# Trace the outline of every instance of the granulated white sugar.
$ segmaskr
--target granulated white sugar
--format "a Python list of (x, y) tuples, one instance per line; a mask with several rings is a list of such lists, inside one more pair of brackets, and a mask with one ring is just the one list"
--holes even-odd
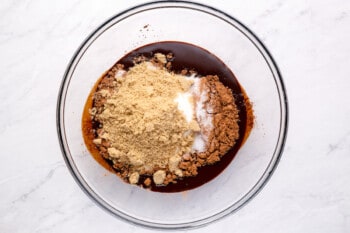
[(187, 92), (185, 93), (178, 93), (177, 98), (176, 96), (175, 101), (178, 105), (178, 108), (184, 115), (187, 121), (187, 122), (191, 122), (193, 118), (194, 107), (193, 102), (193, 96), (191, 93)]

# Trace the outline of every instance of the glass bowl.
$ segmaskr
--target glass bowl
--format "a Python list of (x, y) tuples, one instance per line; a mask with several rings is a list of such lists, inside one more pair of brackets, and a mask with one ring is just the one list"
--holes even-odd
[[(67, 68), (59, 93), (57, 111), (57, 127), (59, 139), (64, 158), (68, 167), (76, 181), (89, 197), (105, 210), (129, 222), (145, 226), (164, 229), (197, 227), (217, 220), (239, 209), (260, 191), (271, 175), (280, 158), (286, 138), (288, 114), (287, 109), (287, 99), (281, 75), (272, 57), (264, 45), (247, 27), (231, 16), (211, 7), (196, 3), (177, 1), (148, 3), (131, 8), (109, 19), (94, 31), (82, 44), (73, 57)], [(149, 191), (126, 183), (97, 163), (87, 150), (83, 140), (81, 127), (82, 113), (86, 99), (98, 78), (118, 60), (130, 51), (143, 45), (160, 41), (181, 41), (199, 46), (209, 51), (221, 59), (233, 72), (251, 100), (255, 117), (255, 124), (248, 139), (225, 170), (213, 180), (197, 188), (188, 191), (176, 193), (161, 193)]]

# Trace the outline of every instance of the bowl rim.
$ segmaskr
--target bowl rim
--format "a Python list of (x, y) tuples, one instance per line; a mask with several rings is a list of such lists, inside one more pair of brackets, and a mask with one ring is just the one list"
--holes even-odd
[[(96, 204), (109, 213), (129, 223), (149, 228), (162, 230), (169, 229), (186, 229), (204, 226), (221, 219), (235, 212), (251, 201), (263, 188), (270, 179), (280, 160), (286, 143), (289, 117), (288, 102), (286, 90), (281, 73), (273, 57), (266, 47), (254, 32), (234, 17), (218, 9), (198, 2), (171, 0), (173, 1), (153, 1), (137, 5), (124, 10), (108, 19), (89, 34), (74, 53), (67, 66), (59, 89), (57, 101), (56, 114), (56, 124), (58, 139), (64, 160), (71, 174), (80, 187)], [(76, 167), (69, 151), (64, 130), (64, 107), (67, 91), (70, 81), (69, 75), (80, 60), (79, 55), (83, 49), (93, 43), (93, 37), (103, 29), (106, 25), (119, 18), (128, 17), (134, 15), (129, 13), (139, 9), (145, 8), (149, 10), (157, 8), (165, 8), (172, 7), (186, 8), (194, 10), (198, 10), (215, 16), (230, 24), (246, 36), (259, 51), (264, 58), (274, 78), (279, 98), (281, 119), (278, 138), (272, 158), (263, 174), (253, 187), (240, 199), (234, 204), (223, 210), (208, 217), (190, 222), (178, 223), (167, 223), (153, 222), (135, 218), (111, 206), (107, 203), (97, 194), (94, 191), (84, 179)]]

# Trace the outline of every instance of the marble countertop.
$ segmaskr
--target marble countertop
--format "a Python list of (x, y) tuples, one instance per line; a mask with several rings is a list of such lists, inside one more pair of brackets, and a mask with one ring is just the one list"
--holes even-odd
[[(350, 127), (348, 122), (350, 113), (350, 1), (342, 0), (305, 0), (285, 1), (280, 0), (258, 1), (211, 1), (202, 2), (223, 10), (239, 19), (259, 36), (273, 55), (282, 73), (287, 90), (290, 111), (289, 132), (284, 153), (277, 169), (264, 189), (249, 203), (236, 213), (210, 225), (187, 232), (272, 232), (295, 233), (304, 232), (333, 233), (350, 232)], [(55, 114), (58, 91), (64, 71), (75, 50), (91, 31), (111, 16), (142, 1), (85, 1), (3, 0), (0, 5), (0, 69), (3, 74), (0, 80), (0, 146), (0, 232), (8, 233), (17, 232), (47, 233), (66, 232), (151, 232), (151, 230), (131, 225), (112, 216), (94, 204), (75, 183), (64, 162), (57, 139)]]

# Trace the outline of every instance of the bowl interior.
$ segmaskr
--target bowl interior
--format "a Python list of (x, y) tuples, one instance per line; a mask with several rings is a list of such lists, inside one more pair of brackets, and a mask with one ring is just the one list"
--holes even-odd
[[(251, 198), (262, 186), (275, 166), (281, 153), (285, 137), (287, 120), (285, 95), (277, 67), (263, 46), (247, 29), (234, 19), (216, 10), (204, 6), (191, 3), (163, 3), (147, 4), (131, 9), (110, 19), (93, 33), (84, 43), (74, 56), (67, 70), (60, 94), (58, 109), (58, 123), (60, 140), (67, 163), (81, 187), (98, 203), (110, 212), (135, 223), (156, 227), (184, 227), (201, 225), (219, 218), (239, 208)], [(231, 163), (221, 174), (211, 181), (195, 189), (180, 193), (161, 193), (151, 192), (125, 183), (97, 163), (89, 153), (83, 141), (81, 126), (82, 113), (86, 99), (98, 78), (118, 60), (131, 50), (146, 44), (159, 41), (183, 41), (202, 47), (219, 57), (233, 72), (253, 104), (255, 123), (250, 136)]]

